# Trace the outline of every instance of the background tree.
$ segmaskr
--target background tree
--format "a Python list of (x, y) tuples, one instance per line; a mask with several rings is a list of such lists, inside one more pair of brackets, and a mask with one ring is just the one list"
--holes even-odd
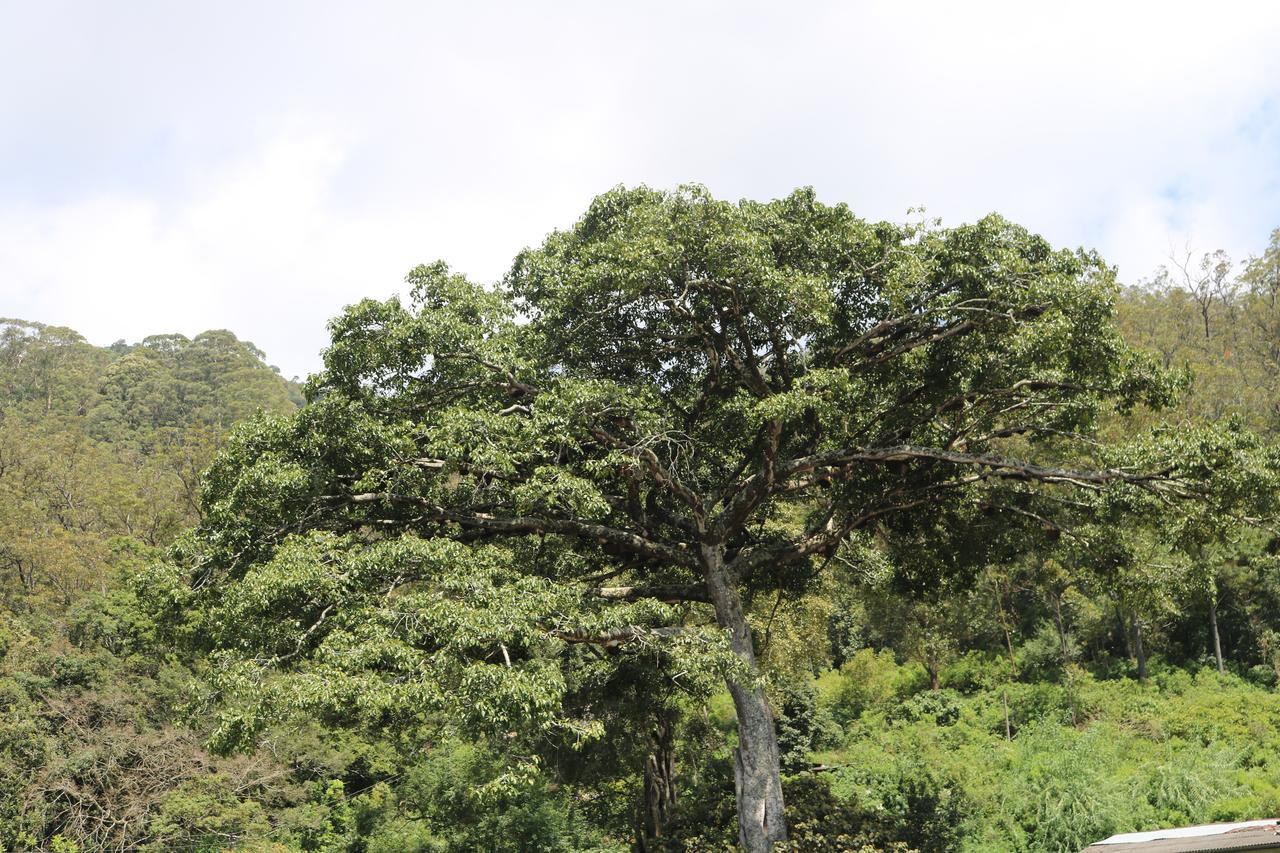
[(1211, 318), (1220, 313), (1233, 312), (1239, 285), (1232, 274), (1234, 263), (1222, 250), (1203, 254), (1197, 263), (1194, 259), (1189, 248), (1180, 255), (1170, 256), (1171, 266), (1162, 267), (1158, 273), (1155, 284), (1159, 288), (1181, 290), (1189, 295), (1197, 310), (1203, 329), (1203, 336), (1207, 339), (1211, 337)]

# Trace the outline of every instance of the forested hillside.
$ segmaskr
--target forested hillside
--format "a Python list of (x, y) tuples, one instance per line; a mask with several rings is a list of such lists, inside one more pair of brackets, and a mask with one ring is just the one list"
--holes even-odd
[(217, 821), (228, 818), (236, 833), (243, 832), (251, 812), (220, 818), (219, 798), (231, 797), (238, 787), (281, 771), (263, 760), (216, 761), (203, 749), (201, 731), (178, 721), (191, 672), (152, 642), (152, 631), (129, 590), (129, 580), (199, 519), (200, 472), (208, 465), (233, 423), (260, 411), (291, 412), (301, 403), (300, 390), (263, 362), (263, 353), (226, 331), (154, 336), (132, 345), (92, 346), (71, 329), (8, 318), (0, 322), (0, 592), (4, 600), (0, 642), (4, 654), (0, 728), (0, 842), (5, 849), (120, 850), (151, 838), (225, 838)]
[[(1280, 815), (1280, 534), (1261, 510), (1280, 432), (1280, 231), (1246, 264), (1217, 255), (1182, 259), (1146, 283), (1113, 289), (1105, 265), (1049, 249), (1017, 228), (991, 224), (936, 236), (867, 226), (860, 240), (898, 245), (963, 280), (972, 246), (994, 253), (1018, 287), (1027, 269), (1083, 296), (1057, 309), (1099, 339), (1076, 340), (1055, 381), (1063, 387), (1092, 370), (1086, 403), (1057, 388), (1034, 404), (1072, 409), (1038, 430), (1088, 438), (1080, 455), (1009, 432), (1014, 452), (1057, 454), (1029, 475), (1057, 481), (1082, 459), (1129, 476), (1158, 453), (1111, 459), (1102, 447), (1154, 429), (1155, 443), (1225, 472), (1201, 499), (1213, 512), (1183, 511), (1168, 491), (1113, 498), (1100, 487), (1058, 501), (971, 502), (930, 540), (914, 528), (870, 525), (833, 547), (755, 564), (741, 601), (762, 679), (741, 670), (678, 556), (625, 560), (598, 529), (598, 555), (554, 548), (566, 521), (502, 552), (482, 538), (498, 506), (514, 506), (508, 527), (552, 516), (548, 504), (593, 522), (624, 509), (679, 531), (672, 509), (634, 489), (612, 507), (588, 480), (641, 470), (668, 486), (695, 455), (672, 430), (637, 448), (608, 445), (642, 420), (605, 385), (635, 380), (618, 365), (651, 358), (671, 398), (712, 382), (679, 367), (689, 342), (652, 325), (655, 353), (595, 352), (577, 325), (539, 342), (563, 365), (601, 359), (600, 377), (548, 402), (518, 344), (477, 330), (507, 328), (509, 306), (437, 266), (410, 276), (420, 313), (367, 301), (335, 321), (325, 370), (304, 392), (266, 365), (263, 354), (226, 330), (93, 347), (70, 329), (0, 320), (0, 846), (17, 850), (730, 850), (739, 838), (734, 774), (744, 695), (759, 687), (774, 713), (791, 850), (1074, 851), (1115, 831)], [(617, 306), (546, 294), (550, 285), (616, 249), (605, 213), (517, 261), (512, 292), (546, 312), (600, 317)], [(528, 477), (511, 444), (524, 423), (538, 425), (538, 453), (571, 455), (582, 401), (610, 414), (591, 439), (609, 449), (573, 475)], [(705, 405), (751, 424), (836, 418), (800, 396), (837, 385), (831, 371), (750, 405), (728, 394)], [(770, 554), (809, 521), (799, 501), (753, 521), (741, 552)], [(432, 405), (467, 400), (495, 372), (494, 416), (447, 420)], [(1112, 372), (1111, 322), (1126, 343), (1149, 357)], [(800, 195), (767, 212), (769, 228), (790, 229)], [(1004, 358), (1047, 359), (1031, 338), (996, 351)], [(428, 523), (451, 524), (448, 543), (414, 533)], [(970, 387), (930, 408), (964, 411)], [(798, 278), (784, 293), (801, 304), (812, 282)], [(885, 489), (913, 472), (896, 456)], [(818, 478), (802, 484), (819, 496), (843, 487)], [(430, 375), (406, 354), (434, 354)], [(868, 364), (893, 349), (874, 338)], [(977, 357), (958, 347), (944, 364)]]

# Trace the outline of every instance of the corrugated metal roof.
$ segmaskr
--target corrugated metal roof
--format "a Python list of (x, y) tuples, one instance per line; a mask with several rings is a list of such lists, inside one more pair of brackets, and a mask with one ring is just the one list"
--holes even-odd
[(1118, 835), (1088, 847), (1082, 853), (1172, 853), (1215, 853), (1221, 851), (1280, 850), (1280, 822), (1273, 820), (1213, 825)]

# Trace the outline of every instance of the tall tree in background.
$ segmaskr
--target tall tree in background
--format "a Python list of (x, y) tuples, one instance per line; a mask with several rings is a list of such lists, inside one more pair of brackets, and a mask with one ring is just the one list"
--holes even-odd
[(1235, 263), (1221, 250), (1203, 254), (1198, 262), (1193, 261), (1193, 253), (1188, 249), (1180, 255), (1170, 256), (1171, 267), (1162, 267), (1157, 274), (1155, 285), (1161, 289), (1180, 289), (1189, 295), (1196, 306), (1203, 328), (1204, 338), (1211, 338), (1211, 320), (1217, 311), (1226, 311), (1233, 308), (1238, 289), (1238, 282), (1232, 275)]
[(777, 740), (744, 597), (808, 582), (860, 531), (890, 543), (934, 542), (940, 572), (966, 557), (942, 548), (991, 515), (1052, 527), (1057, 515), (1164, 511), (1176, 499), (1202, 496), (1215, 471), (1231, 463), (1232, 438), (1170, 436), (1118, 451), (1091, 440), (1101, 412), (1169, 402), (1178, 382), (1124, 345), (1113, 327), (1114, 273), (1093, 254), (1061, 251), (997, 216), (951, 230), (867, 223), (803, 190), (771, 203), (725, 203), (694, 186), (674, 193), (619, 189), (597, 198), (576, 226), (521, 254), (499, 288), (477, 286), (438, 263), (410, 273), (410, 303), (364, 301), (334, 321), (324, 371), (308, 386), (312, 404), (295, 417), (258, 420), (238, 430), (208, 476), (202, 525), (164, 581), (164, 599), (223, 654), (220, 670), (252, 696), (287, 691), (292, 703), (356, 703), (373, 720), (442, 709), (504, 727), (516, 717), (547, 719), (564, 692), (556, 661), (568, 644), (679, 644), (697, 624), (700, 604), (726, 636), (735, 661), (722, 669), (739, 722), (735, 774), (741, 844), (757, 852), (786, 837)]

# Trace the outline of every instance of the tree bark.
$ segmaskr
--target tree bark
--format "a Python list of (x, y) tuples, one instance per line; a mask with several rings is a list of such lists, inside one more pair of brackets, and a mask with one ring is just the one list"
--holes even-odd
[(1135, 655), (1132, 635), (1128, 624), (1124, 618), (1119, 604), (1116, 604), (1115, 612), (1119, 629), (1119, 633), (1123, 640), (1127, 659), (1131, 660), (1135, 660)]
[(1131, 617), (1135, 655), (1137, 660), (1137, 675), (1139, 680), (1145, 680), (1147, 676), (1147, 660), (1141, 630), (1141, 626), (1135, 612)]
[(1211, 593), (1209, 603), (1209, 608), (1210, 624), (1217, 668), (1220, 674), (1224, 672), (1224, 661), (1222, 651), (1218, 621), (1218, 612), (1216, 591)]
[[(732, 678), (726, 681), (736, 709), (739, 742), (735, 752), (735, 789), (739, 822), (739, 843), (747, 853), (768, 853), (776, 842), (787, 840), (779, 754), (772, 710), (762, 687), (744, 683)], [(752, 639), (739, 596), (728, 575), (721, 545), (703, 544), (701, 552), (708, 592), (715, 610), (718, 624), (729, 631), (731, 648), (750, 673), (755, 673), (757, 669)]]
[(677, 790), (675, 772), (675, 752), (674, 743), (675, 709), (663, 709), (658, 712), (650, 737), (649, 750), (644, 769), (644, 791), (642, 825), (636, 848), (641, 852), (662, 850), (677, 804)]
[(1064, 620), (1061, 607), (1062, 591), (1055, 589), (1052, 593), (1052, 597), (1054, 608), (1055, 623), (1060, 644), (1060, 650), (1063, 665), (1066, 666), (1070, 661), (1070, 656)]

